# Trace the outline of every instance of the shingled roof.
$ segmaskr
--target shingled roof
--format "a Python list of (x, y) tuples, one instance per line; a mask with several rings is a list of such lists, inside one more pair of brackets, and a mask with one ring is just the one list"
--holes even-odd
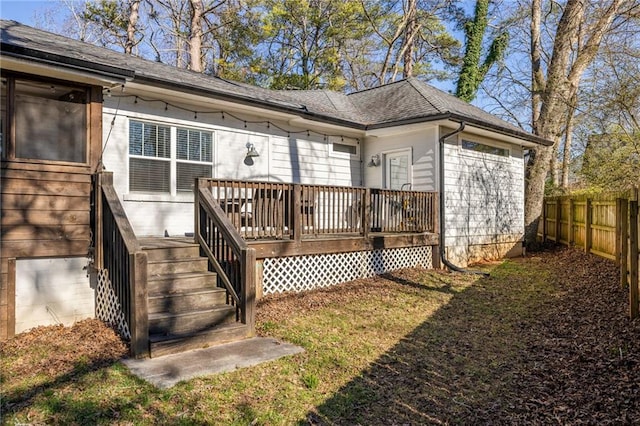
[(531, 142), (544, 144), (548, 142), (457, 98), (441, 91), (419, 80), (412, 78), (347, 95), (329, 90), (297, 90), (275, 91), (190, 71), (128, 55), (30, 27), (14, 21), (0, 20), (2, 56), (10, 56), (77, 70), (83, 70), (108, 76), (116, 76), (133, 81), (259, 107), (296, 114), (307, 119), (332, 123), (363, 130), (445, 119), (460, 121)]

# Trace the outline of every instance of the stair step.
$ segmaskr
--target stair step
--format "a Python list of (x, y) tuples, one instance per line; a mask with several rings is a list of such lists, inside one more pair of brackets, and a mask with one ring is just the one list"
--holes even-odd
[(193, 272), (191, 273), (168, 274), (164, 275), (150, 276), (147, 285), (149, 294), (163, 294), (192, 291), (208, 287), (211, 288), (217, 288), (217, 274), (212, 272)]
[(250, 337), (250, 330), (247, 325), (240, 323), (231, 323), (195, 333), (190, 333), (178, 335), (150, 335), (149, 342), (150, 355), (152, 358), (170, 354), (183, 352), (189, 350), (205, 348), (219, 344), (235, 341)]
[(197, 310), (177, 313), (163, 312), (149, 314), (149, 334), (168, 334), (193, 333), (215, 326), (236, 321), (236, 308), (228, 305), (219, 305), (205, 310)]
[(160, 261), (152, 261), (148, 262), (148, 276), (151, 277), (161, 275), (194, 272), (206, 272), (208, 269), (208, 260), (205, 258), (199, 257), (197, 258), (176, 259)]
[(157, 261), (175, 259), (200, 257), (198, 244), (195, 243), (192, 238), (156, 237), (143, 237), (138, 239), (142, 249), (147, 252), (148, 261)]
[(148, 313), (154, 313), (167, 312), (176, 313), (193, 310), (203, 310), (218, 305), (225, 305), (227, 296), (225, 289), (213, 287), (205, 287), (207, 288), (192, 289), (158, 293), (149, 293), (148, 302)]

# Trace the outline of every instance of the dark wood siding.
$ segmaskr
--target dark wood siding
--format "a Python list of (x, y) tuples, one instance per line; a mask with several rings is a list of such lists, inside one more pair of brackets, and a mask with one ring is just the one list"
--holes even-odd
[(102, 88), (97, 86), (90, 89), (90, 101), (88, 105), (87, 135), (89, 154), (87, 164), (79, 164), (3, 159), (0, 170), (1, 217), (0, 222), (0, 340), (13, 336), (15, 328), (15, 264), (13, 259), (47, 257), (65, 257), (88, 256), (91, 243), (91, 225), (90, 221), (92, 177), (98, 166), (101, 153), (102, 125)]

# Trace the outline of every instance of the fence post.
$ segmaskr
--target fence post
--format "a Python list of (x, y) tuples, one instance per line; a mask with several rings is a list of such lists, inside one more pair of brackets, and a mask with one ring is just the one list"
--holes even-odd
[(573, 198), (569, 198), (569, 204), (568, 231), (568, 246), (572, 247), (574, 245), (575, 237), (573, 221), (574, 219), (574, 203)]
[(620, 237), (619, 242), (619, 247), (620, 285), (623, 287), (628, 283), (628, 252), (629, 232), (628, 225), (629, 217), (628, 215), (629, 211), (628, 207), (629, 201), (625, 199), (619, 199), (620, 202), (619, 207), (619, 216), (616, 218), (619, 226), (619, 233)]
[(630, 317), (633, 319), (638, 317), (639, 311), (639, 288), (638, 253), (638, 199), (629, 202), (629, 242), (630, 262), (629, 266), (630, 272), (629, 298), (630, 306)]
[(592, 200), (587, 197), (585, 207), (585, 246), (584, 248), (586, 253), (590, 253), (592, 244)]
[(555, 231), (556, 245), (560, 245), (561, 243), (561, 235), (562, 225), (561, 221), (562, 217), (562, 200), (560, 197), (556, 198), (556, 216)]
[(542, 213), (542, 220), (543, 224), (542, 231), (542, 244), (546, 243), (547, 239), (547, 211), (548, 199), (544, 198), (543, 200)]

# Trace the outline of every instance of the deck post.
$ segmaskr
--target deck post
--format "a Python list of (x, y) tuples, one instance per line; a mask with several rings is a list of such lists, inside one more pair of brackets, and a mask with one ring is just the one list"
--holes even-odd
[[(432, 220), (432, 228), (431, 232), (438, 234), (438, 245), (432, 247), (432, 253), (433, 269), (442, 269), (441, 261), (440, 256), (440, 245), (444, 243), (442, 240), (440, 229), (440, 221), (444, 219), (439, 217), (440, 207), (440, 202), (441, 202), (439, 193), (435, 193), (431, 196), (433, 197), (431, 216)], [(435, 253), (433, 252), (435, 248)]]
[(301, 243), (303, 223), (302, 218), (302, 186), (299, 184), (293, 184), (293, 203), (291, 215), (291, 219), (293, 238), (297, 245)]
[(361, 215), (362, 217), (362, 230), (364, 238), (368, 238), (371, 230), (371, 188), (366, 188), (364, 192), (364, 199), (362, 204), (363, 208)]
[(130, 255), (130, 278), (132, 282), (130, 286), (131, 292), (131, 308), (132, 312), (131, 329), (131, 349), (132, 355), (136, 358), (140, 358), (147, 357), (149, 353), (148, 339), (149, 327), (147, 297), (147, 252), (139, 251)]
[(93, 200), (94, 204), (93, 208), (94, 212), (92, 225), (94, 234), (93, 238), (94, 252), (94, 257), (93, 261), (94, 267), (94, 272), (104, 268), (103, 245), (103, 229), (102, 225), (103, 219), (102, 192), (102, 184), (103, 172), (98, 172), (94, 174), (94, 189)]
[(200, 198), (199, 193), (201, 182), (204, 178), (195, 178), (194, 191), (194, 243), (199, 244), (198, 236), (200, 232)]
[(256, 294), (256, 253), (254, 248), (246, 248), (241, 251), (241, 266), (243, 279), (242, 298), (242, 321), (249, 329), (249, 335), (252, 336), (255, 334), (255, 316)]

